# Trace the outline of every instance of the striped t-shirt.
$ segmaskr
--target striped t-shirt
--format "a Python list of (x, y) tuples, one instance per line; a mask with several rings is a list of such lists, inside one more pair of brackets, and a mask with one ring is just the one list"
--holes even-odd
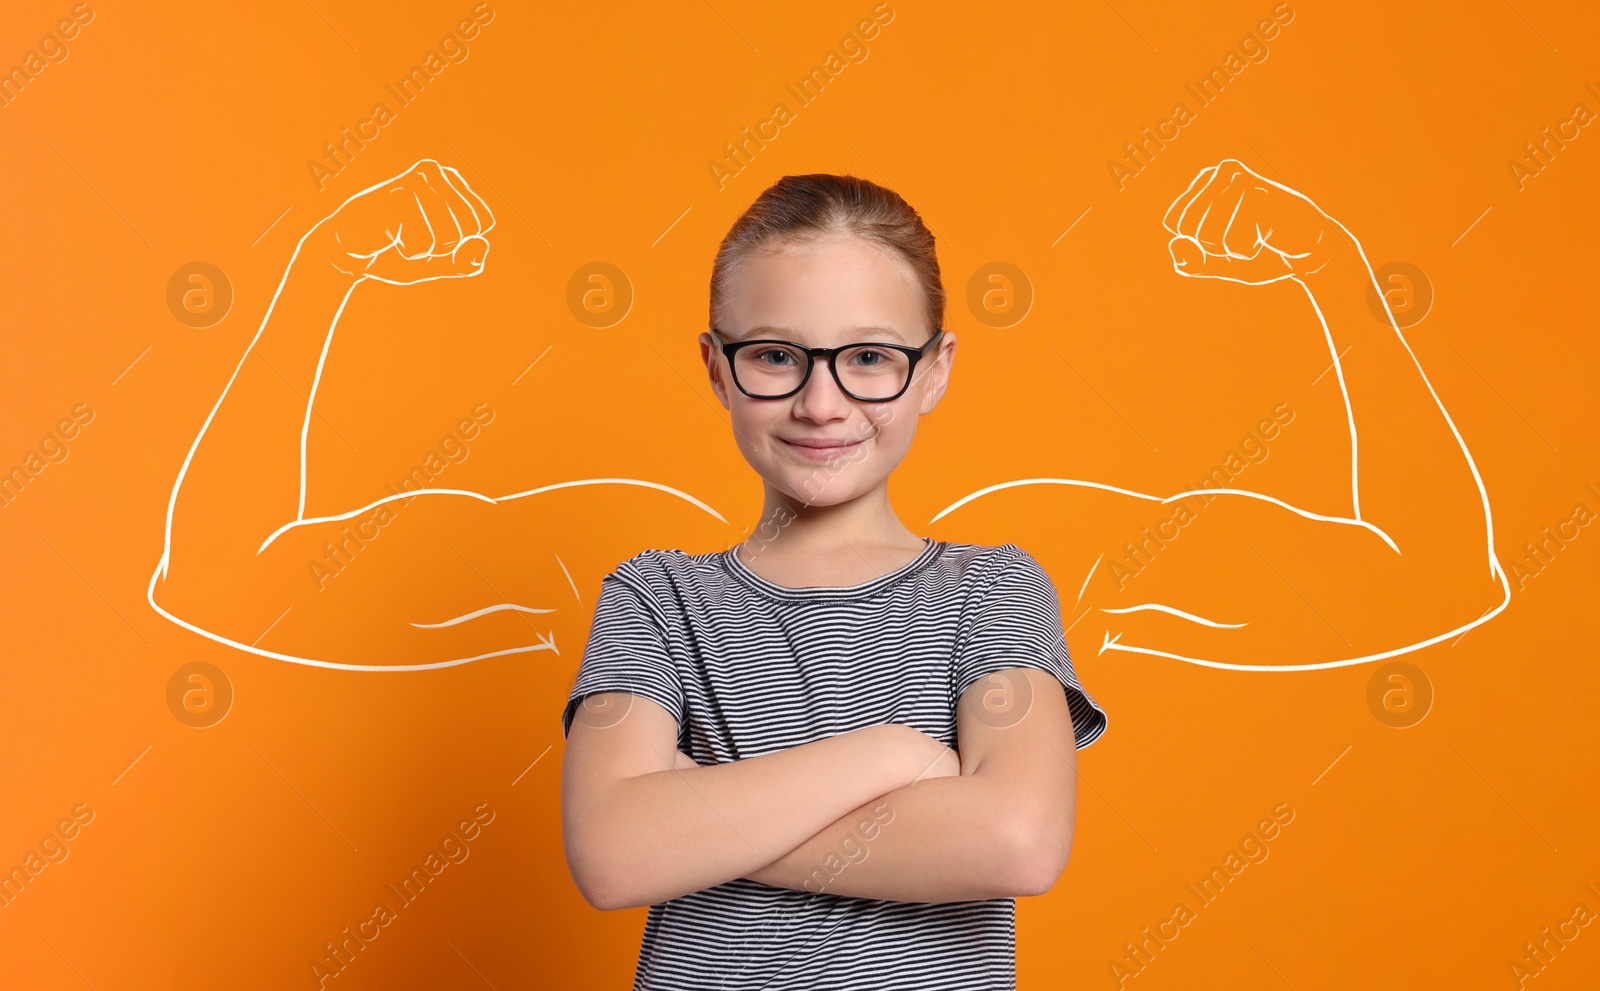
[[(907, 724), (958, 750), (956, 704), (963, 690), (986, 675), (1008, 667), (1032, 667), (1051, 672), (1065, 688), (1080, 749), (1101, 736), (1107, 716), (1079, 685), (1065, 643), (1056, 588), (1035, 559), (1017, 545), (984, 546), (925, 539), (927, 545), (915, 560), (878, 578), (853, 586), (784, 587), (756, 575), (732, 550), (701, 554), (651, 549), (624, 562), (603, 579), (590, 636), (562, 718), (564, 735), (583, 696), (600, 691), (627, 691), (655, 701), (679, 719), (679, 748), (702, 766), (750, 758), (885, 722)], [(1011, 989), (1015, 987), (1014, 898), (928, 903), (868, 899), (778, 887), (740, 878), (649, 906), (633, 987), (637, 991), (840, 989)]]

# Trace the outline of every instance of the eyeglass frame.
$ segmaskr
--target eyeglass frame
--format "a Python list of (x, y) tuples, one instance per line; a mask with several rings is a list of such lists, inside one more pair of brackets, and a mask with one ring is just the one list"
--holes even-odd
[[(717, 328), (711, 327), (708, 331), (719, 352), (726, 357), (736, 386), (749, 398), (760, 400), (775, 400), (788, 398), (800, 392), (808, 382), (817, 358), (827, 358), (830, 371), (841, 391), (855, 401), (880, 403), (893, 401), (901, 397), (910, 386), (918, 363), (943, 336), (945, 332), (943, 328), (938, 329), (924, 345), (916, 347), (877, 341), (862, 342), (830, 348), (810, 348), (795, 342), (771, 339), (727, 342)], [(871, 399), (857, 396), (844, 386), (834, 361), (834, 356), (843, 351), (860, 347), (875, 347), (895, 350), (906, 354), (909, 360), (905, 382), (896, 394), (887, 398)], [(738, 379), (734, 359), (740, 349), (755, 344), (772, 344), (785, 346), (805, 354), (807, 361), (806, 369), (799, 384), (790, 392), (774, 396), (757, 395), (750, 392)]]

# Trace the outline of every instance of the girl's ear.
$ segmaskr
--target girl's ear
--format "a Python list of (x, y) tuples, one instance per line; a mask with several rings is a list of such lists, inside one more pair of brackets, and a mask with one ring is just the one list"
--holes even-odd
[(698, 337), (702, 359), (707, 367), (709, 381), (714, 392), (725, 409), (731, 409), (727, 388), (728, 384), (722, 381), (724, 363), (720, 359), (720, 355), (709, 333), (703, 332)]
[(926, 414), (932, 411), (944, 395), (952, 369), (957, 339), (953, 333), (946, 331), (937, 353), (927, 374), (927, 385), (918, 414)]

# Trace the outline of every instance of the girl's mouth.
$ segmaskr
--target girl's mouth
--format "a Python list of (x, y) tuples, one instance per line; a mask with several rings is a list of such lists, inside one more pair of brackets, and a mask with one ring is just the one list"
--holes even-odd
[[(818, 439), (814, 441), (800, 442), (779, 438), (788, 448), (810, 461), (821, 463), (829, 462), (848, 455), (863, 442), (859, 440), (853, 441)], [(829, 446), (812, 446), (817, 444), (824, 444)]]

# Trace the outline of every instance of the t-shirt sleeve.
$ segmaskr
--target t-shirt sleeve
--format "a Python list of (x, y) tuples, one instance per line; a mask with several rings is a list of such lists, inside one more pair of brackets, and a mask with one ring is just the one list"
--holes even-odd
[(1059, 597), (1052, 579), (1026, 550), (1007, 544), (1008, 554), (998, 563), (998, 572), (976, 606), (971, 625), (956, 652), (954, 688), (957, 701), (965, 690), (986, 675), (1011, 667), (1030, 667), (1050, 672), (1063, 685), (1074, 725), (1076, 746), (1081, 749), (1098, 739), (1107, 726), (1107, 715), (1082, 687), (1075, 674), (1062, 626)]
[(681, 722), (685, 708), (681, 683), (670, 652), (664, 623), (647, 598), (648, 593), (614, 571), (603, 579), (591, 629), (575, 681), (562, 716), (563, 736), (567, 735), (578, 706), (586, 695), (607, 691), (628, 691), (658, 703)]

